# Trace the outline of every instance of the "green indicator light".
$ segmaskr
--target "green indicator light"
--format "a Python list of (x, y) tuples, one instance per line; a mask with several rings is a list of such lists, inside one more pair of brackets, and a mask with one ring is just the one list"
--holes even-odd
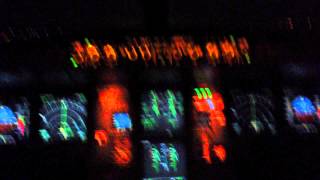
[(86, 38), (84, 39), (86, 44), (88, 45), (92, 45), (91, 44), (88, 38)]
[(78, 68), (78, 65), (73, 57), (70, 58), (70, 59), (72, 63), (74, 68)]
[(70, 126), (69, 125), (68, 123), (65, 127), (66, 131), (66, 132), (68, 135), (68, 137), (74, 137), (73, 131), (72, 130)]
[(195, 90), (197, 95), (199, 99), (202, 99), (202, 96), (198, 88), (193, 89)]
[(66, 130), (64, 128), (60, 127), (59, 130), (60, 131), (64, 138), (64, 139), (68, 139), (68, 136)]
[(248, 64), (251, 64), (251, 60), (248, 53), (246, 53), (245, 55), (246, 61), (247, 59)]
[(61, 114), (60, 113), (61, 122), (62, 123), (67, 123), (67, 113), (68, 109), (67, 105), (64, 100), (61, 100), (61, 105), (60, 103), (61, 107), (60, 106), (61, 110), (61, 113), (60, 111)]
[(233, 36), (233, 35), (228, 36), (230, 37), (232, 44), (235, 44), (235, 40)]
[(159, 99), (155, 92), (151, 91), (152, 99), (152, 109), (157, 116), (160, 116), (160, 111), (158, 105), (158, 99)]
[(67, 122), (68, 114), (67, 116), (68, 110), (68, 106), (65, 101), (66, 100), (61, 100), (60, 109), (61, 109), (60, 114), (60, 118), (61, 122), (60, 127), (59, 129), (61, 133), (64, 137), (66, 139), (70, 138), (68, 137), (73, 137), (74, 135), (71, 128)]
[(207, 100), (207, 95), (204, 88), (200, 88), (200, 90), (205, 100), (206, 98)]
[(156, 123), (154, 119), (152, 118), (148, 119), (142, 119), (142, 123), (145, 129), (154, 129), (156, 125)]
[(156, 148), (152, 147), (151, 151), (152, 157), (152, 166), (154, 170), (158, 173), (160, 169), (161, 156), (160, 153)]
[(175, 148), (173, 147), (169, 147), (169, 152), (170, 156), (169, 154), (170, 160), (170, 167), (173, 168), (173, 169), (176, 173), (178, 168), (177, 167), (177, 166), (179, 159), (178, 154)]
[(168, 91), (169, 97), (168, 101), (169, 107), (170, 110), (173, 116), (176, 117), (177, 114), (175, 106), (175, 97), (172, 92)]
[(206, 91), (208, 96), (210, 97), (208, 98), (212, 98), (212, 94), (209, 88), (205, 88)]

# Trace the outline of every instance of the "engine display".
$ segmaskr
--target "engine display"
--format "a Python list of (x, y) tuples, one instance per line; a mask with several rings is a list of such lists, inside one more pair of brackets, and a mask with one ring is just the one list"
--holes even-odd
[(319, 131), (320, 119), (320, 105), (319, 96), (317, 95), (310, 95), (300, 94), (295, 92), (291, 90), (286, 90), (285, 104), (286, 110), (287, 121), (292, 128), (297, 129), (295, 130), (299, 133), (305, 134), (303, 133), (311, 134), (318, 133)]
[(185, 156), (183, 146), (179, 144), (173, 143), (161, 143), (153, 144), (146, 140), (142, 141), (144, 148), (144, 158), (145, 180), (164, 180), (168, 179), (181, 180), (185, 179), (184, 174), (185, 176)]
[(12, 99), (7, 102), (0, 102), (0, 145), (16, 144), (28, 138), (29, 134), (29, 127), (30, 121), (29, 123), (30, 116), (29, 105), (26, 99), (25, 98), (21, 98), (19, 99)]
[(181, 92), (177, 91), (168, 90), (164, 91), (157, 91), (151, 90), (144, 94), (142, 98), (142, 102), (141, 104), (142, 108), (141, 121), (145, 131), (150, 132), (162, 134), (170, 134), (174, 133), (178, 131), (182, 128), (183, 124), (183, 116), (184, 112), (183, 105), (183, 98)]
[(87, 129), (86, 125), (87, 111), (86, 107), (87, 101), (83, 94), (74, 94), (73, 96), (63, 97), (55, 97), (52, 95), (45, 95), (41, 96), (42, 104), (39, 115), (41, 118), (39, 133), (43, 141), (47, 143), (54, 142), (68, 141), (72, 140), (76, 140), (84, 142), (87, 140)]
[(237, 91), (232, 92), (233, 100), (233, 106), (229, 109), (231, 109), (232, 119), (232, 125), (233, 129), (238, 135), (243, 134), (269, 134), (273, 135), (276, 134), (275, 120), (274, 113), (274, 106), (272, 100), (270, 91), (266, 91), (266, 93), (240, 93)]

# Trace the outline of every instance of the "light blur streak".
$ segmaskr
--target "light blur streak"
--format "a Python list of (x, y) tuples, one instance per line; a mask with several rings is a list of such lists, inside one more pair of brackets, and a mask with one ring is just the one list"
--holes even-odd
[(206, 161), (207, 163), (212, 164), (212, 162), (210, 152), (210, 146), (209, 139), (207, 133), (203, 132), (205, 131), (200, 131), (200, 136), (201, 140), (200, 138), (202, 145), (202, 156)]
[(45, 140), (47, 142), (49, 142), (49, 140), (51, 137), (47, 130), (43, 129), (41, 129), (39, 130), (40, 134), (40, 135), (44, 141)]
[(172, 171), (177, 172), (177, 168), (179, 160), (179, 155), (177, 151), (173, 145), (171, 143), (169, 146), (169, 151), (170, 167), (174, 170)]
[(23, 116), (19, 114), (18, 115), (18, 123), (17, 121), (18, 128), (22, 136), (26, 135), (25, 134), (26, 124), (24, 116)]
[(160, 143), (161, 160), (160, 164), (164, 171), (168, 172), (170, 171), (169, 169), (168, 154), (168, 150), (169, 152), (167, 145), (163, 143)]
[(226, 160), (227, 154), (225, 149), (223, 145), (214, 145), (213, 148), (213, 152), (214, 150), (215, 154), (221, 162), (224, 162)]
[(112, 151), (113, 153), (113, 158), (116, 164), (120, 165), (121, 166), (125, 166), (129, 164), (127, 163), (130, 163), (132, 159), (131, 146), (131, 139), (130, 141), (129, 137), (123, 137), (122, 133), (121, 135), (120, 133), (120, 137), (115, 138), (114, 141), (114, 150)]
[(73, 58), (75, 57), (70, 57), (70, 61), (72, 62), (74, 68), (78, 68), (78, 65), (75, 59)]
[(108, 142), (108, 139), (106, 131), (102, 130), (95, 130), (95, 134), (94, 137), (96, 141), (97, 141), (99, 146), (106, 146)]
[(117, 59), (118, 57), (115, 50), (110, 44), (105, 44), (107, 45), (103, 45), (105, 46), (103, 47), (107, 62), (108, 65), (112, 67), (114, 63), (117, 63)]
[(146, 66), (151, 63), (155, 65), (161, 64), (162, 65), (175, 65), (179, 66), (183, 58), (192, 61), (193, 65), (197, 66), (197, 61), (205, 56), (207, 59), (209, 64), (235, 64), (246, 63), (250, 64), (251, 62), (249, 54), (249, 45), (246, 38), (242, 37), (236, 39), (231, 35), (228, 37), (224, 37), (216, 41), (205, 41), (200, 44), (192, 40), (192, 38), (183, 36), (174, 36), (168, 41), (164, 40), (164, 38), (155, 37), (151, 38), (147, 37), (142, 37), (129, 39), (125, 42), (118, 44), (105, 43), (100, 45), (90, 42), (88, 38), (85, 38), (85, 43), (83, 44), (79, 41), (75, 41), (73, 44), (73, 51), (71, 55), (71, 62), (76, 69), (78, 65), (91, 66), (96, 67), (100, 61), (104, 61), (109, 67), (113, 67), (113, 65), (117, 65), (118, 60), (128, 59), (129, 61), (134, 62), (141, 60), (145, 63)]
[(152, 166), (156, 173), (159, 173), (160, 171), (160, 167), (161, 157), (160, 153), (157, 148), (158, 147), (152, 147), (150, 152), (152, 161)]

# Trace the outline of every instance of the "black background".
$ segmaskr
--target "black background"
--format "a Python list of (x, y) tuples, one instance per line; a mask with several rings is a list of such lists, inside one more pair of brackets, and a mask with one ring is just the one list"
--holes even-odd
[[(318, 135), (298, 135), (287, 127), (285, 116), (282, 88), (297, 87), (318, 93), (318, 65), (319, 15), (318, 11), (320, 4), (317, 0), (295, 1), (274, 0), (268, 1), (238, 1), (234, 0), (228, 1), (219, 0), (211, 1), (148, 1), (144, 0), (126, 1), (52, 1), (35, 1), (1, 0), (0, 5), (0, 89), (1, 97), (12, 96), (26, 96), (31, 102), (31, 136), (29, 140), (17, 146), (0, 146), (1, 169), (0, 179), (138, 179), (143, 177), (142, 147), (140, 140), (144, 139), (141, 125), (139, 125), (139, 112), (140, 96), (144, 89), (170, 87), (181, 89), (185, 98), (185, 115), (186, 127), (183, 135), (174, 139), (182, 141), (186, 147), (187, 155), (187, 179), (320, 179), (318, 160), (319, 161), (320, 144)], [(233, 66), (221, 65), (216, 66), (220, 73), (220, 90), (225, 100), (226, 108), (230, 107), (231, 101), (229, 90), (235, 88), (255, 91), (261, 88), (270, 88), (274, 96), (276, 111), (276, 120), (278, 124), (278, 134), (272, 137), (268, 136), (238, 137), (230, 135), (228, 147), (228, 159), (226, 163), (209, 166), (195, 160), (191, 151), (192, 125), (191, 120), (190, 99), (195, 83), (192, 76), (192, 66), (155, 68), (160, 71), (174, 69), (183, 75), (178, 83), (165, 82), (152, 84), (140, 78), (145, 68), (141, 65), (129, 64), (116, 68), (124, 74), (124, 83), (128, 88), (131, 99), (131, 112), (134, 128), (132, 135), (134, 159), (132, 166), (128, 168), (119, 168), (107, 162), (101, 162), (95, 156), (93, 132), (95, 122), (96, 88), (101, 82), (105, 71), (111, 71), (104, 68), (82, 70), (72, 68), (68, 60), (73, 40), (89, 37), (98, 40), (114, 40), (143, 35), (168, 37), (175, 34), (190, 35), (195, 37), (220, 36), (232, 34), (247, 37), (251, 48), (252, 65)], [(39, 123), (38, 110), (40, 106), (39, 94), (48, 93), (66, 95), (75, 92), (84, 92), (88, 99), (88, 144), (66, 143), (51, 145), (44, 145), (39, 138), (37, 132)], [(294, 28), (290, 29), (287, 18), (293, 19)], [(227, 119), (229, 115), (226, 109)]]

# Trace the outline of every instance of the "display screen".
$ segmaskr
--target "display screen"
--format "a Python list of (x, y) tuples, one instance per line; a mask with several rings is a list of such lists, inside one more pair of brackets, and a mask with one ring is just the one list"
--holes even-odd
[(213, 164), (216, 159), (223, 163), (226, 159), (226, 150), (224, 146), (225, 140), (226, 118), (223, 111), (224, 109), (224, 102), (221, 94), (215, 91), (211, 88), (205, 85), (202, 87), (194, 88), (193, 103), (193, 118), (195, 126), (194, 128), (195, 136), (195, 144), (194, 146), (198, 155), (200, 151), (201, 152), (198, 156), (205, 160), (209, 164)]
[(24, 98), (10, 98), (10, 100), (6, 101), (1, 101), (0, 99), (0, 145), (9, 144), (16, 144), (26, 139), (29, 135), (30, 114), (28, 101)]
[(143, 94), (141, 106), (142, 106), (141, 118), (141, 122), (145, 131), (150, 132), (154, 134), (170, 134), (174, 133), (178, 131), (182, 128), (183, 124), (184, 114), (183, 101), (182, 93), (178, 91), (167, 90), (165, 91), (157, 91), (151, 90)]
[(144, 180), (166, 180), (173, 179), (180, 180), (185, 179), (185, 154), (183, 146), (181, 144), (173, 143), (158, 143), (154, 144), (146, 140), (142, 141), (144, 148), (144, 176)]
[(320, 106), (319, 95), (309, 95), (311, 94), (290, 90), (285, 90), (286, 95), (285, 98), (285, 103), (287, 120), (290, 126), (300, 133), (306, 133), (310, 134), (319, 132), (320, 122)]
[(256, 93), (245, 93), (237, 90), (232, 92), (233, 104), (231, 108), (230, 108), (232, 116), (232, 125), (234, 132), (239, 135), (242, 134), (269, 134), (273, 135), (276, 134), (275, 120), (274, 113), (274, 105), (272, 99), (272, 95), (270, 91), (266, 90), (262, 92)]
[(39, 115), (41, 119), (39, 133), (43, 141), (48, 143), (53, 142), (58, 142), (75, 140), (85, 142), (87, 139), (87, 129), (86, 125), (87, 111), (86, 107), (87, 101), (83, 94), (78, 93), (71, 96), (58, 97), (51, 95), (41, 95), (42, 106)]
[(132, 145), (131, 141), (130, 134), (132, 130), (132, 122), (129, 113), (129, 99), (127, 89), (121, 85), (116, 83), (114, 84), (110, 84), (98, 90), (97, 118), (97, 124), (95, 132), (95, 139), (97, 143), (97, 148), (99, 156), (107, 159), (114, 164), (121, 166), (128, 166), (132, 159)]

